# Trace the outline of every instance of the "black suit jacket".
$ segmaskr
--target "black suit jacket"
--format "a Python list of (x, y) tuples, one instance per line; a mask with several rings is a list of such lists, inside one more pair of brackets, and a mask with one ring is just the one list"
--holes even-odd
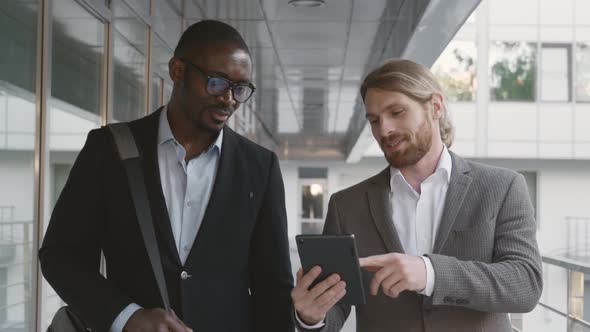
[[(185, 265), (181, 264), (175, 244), (160, 181), (157, 153), (159, 110), (146, 117), (129, 123), (142, 157), (142, 165), (171, 304), (177, 315), (194, 331), (293, 331), (290, 294), (293, 284), (289, 255), (283, 183), (276, 155), (244, 138), (226, 126), (215, 184), (200, 228)], [(134, 302), (145, 308), (163, 307), (143, 242), (123, 167), (116, 154), (112, 138), (105, 128), (90, 131), (85, 145), (78, 157), (55, 207), (39, 255), (44, 276), (64, 301), (88, 323), (98, 331), (107, 331), (116, 317), (127, 305)], [(107, 279), (98, 272), (101, 248), (106, 258)], [(184, 280), (180, 277), (184, 270), (192, 277)]]

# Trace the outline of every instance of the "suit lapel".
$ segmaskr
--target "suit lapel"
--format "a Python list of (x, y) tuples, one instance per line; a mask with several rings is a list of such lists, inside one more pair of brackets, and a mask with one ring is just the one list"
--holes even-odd
[(470, 170), (469, 165), (461, 158), (449, 151), (452, 159), (452, 171), (443, 212), (440, 224), (433, 248), (433, 253), (440, 253), (456, 220), (456, 218), (462, 206), (465, 197), (469, 189), (472, 179), (468, 174)]
[(237, 134), (231, 130), (228, 126), (225, 126), (223, 132), (223, 140), (217, 172), (209, 201), (207, 205), (199, 231), (187, 258), (185, 265), (189, 266), (199, 253), (205, 253), (203, 249), (209, 241), (215, 241), (204, 235), (216, 229), (226, 227), (226, 221), (232, 222), (240, 219), (240, 216), (233, 214), (236, 202), (239, 204), (241, 196), (247, 197), (243, 189), (248, 187), (245, 182), (248, 181), (247, 173), (245, 169), (246, 163), (243, 159), (238, 144)]
[(373, 182), (367, 193), (371, 215), (377, 229), (389, 252), (395, 252), (404, 253), (404, 250), (396, 230), (393, 224), (391, 207), (389, 193), (390, 195), (390, 170), (389, 167), (374, 177)]
[(130, 126), (133, 131), (141, 156), (142, 167), (144, 174), (145, 182), (151, 207), (156, 234), (161, 247), (160, 250), (162, 254), (168, 256), (169, 260), (176, 263), (178, 266), (182, 266), (175, 243), (167, 208), (161, 184), (157, 151), (158, 143), (157, 141), (160, 115), (163, 108), (160, 109), (148, 116), (138, 121), (130, 123)]

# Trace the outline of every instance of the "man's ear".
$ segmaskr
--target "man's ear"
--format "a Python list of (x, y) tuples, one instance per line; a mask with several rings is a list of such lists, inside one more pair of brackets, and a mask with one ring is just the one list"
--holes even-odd
[(443, 98), (442, 94), (436, 93), (435, 92), (432, 96), (431, 101), (430, 100), (433, 110), (432, 115), (433, 119), (437, 120), (441, 119), (444, 115), (444, 107)]
[(179, 59), (175, 57), (172, 57), (168, 63), (169, 67), (169, 73), (170, 77), (173, 82), (178, 82), (183, 80), (184, 78), (185, 68), (185, 64)]

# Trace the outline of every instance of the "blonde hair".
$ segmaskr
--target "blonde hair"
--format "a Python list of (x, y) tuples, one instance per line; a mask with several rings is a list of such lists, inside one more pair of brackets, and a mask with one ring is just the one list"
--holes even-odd
[(435, 77), (427, 67), (409, 60), (395, 59), (390, 59), (379, 67), (370, 72), (363, 82), (360, 89), (361, 96), (364, 102), (365, 100), (367, 89), (374, 88), (402, 93), (412, 99), (420, 103), (425, 103), (430, 100), (435, 93), (442, 95), (442, 115), (439, 120), (440, 134), (443, 143), (448, 147), (452, 145), (454, 137), (454, 128), (448, 110), (445, 97), (441, 87)]

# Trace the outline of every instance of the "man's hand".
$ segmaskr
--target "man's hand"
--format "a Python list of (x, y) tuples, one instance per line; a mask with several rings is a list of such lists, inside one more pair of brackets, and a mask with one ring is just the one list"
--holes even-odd
[(297, 273), (297, 278), (296, 287), (292, 290), (291, 295), (293, 302), (299, 318), (305, 323), (309, 325), (314, 325), (325, 319), (327, 313), (346, 293), (346, 286), (345, 282), (340, 280), (339, 274), (333, 274), (329, 277), (315, 285), (312, 289), (308, 290), (313, 281), (321, 274), (321, 267), (315, 266), (304, 276), (301, 267)]
[(168, 312), (162, 309), (139, 309), (131, 316), (123, 328), (123, 332), (157, 332), (161, 331), (180, 332), (192, 332), (192, 329), (188, 328), (176, 315), (173, 311)]
[(380, 285), (384, 294), (393, 298), (397, 298), (401, 292), (406, 290), (415, 291), (422, 291), (426, 286), (426, 267), (421, 257), (395, 253), (371, 256), (358, 259), (362, 268), (375, 273), (370, 285), (371, 295), (377, 295)]

